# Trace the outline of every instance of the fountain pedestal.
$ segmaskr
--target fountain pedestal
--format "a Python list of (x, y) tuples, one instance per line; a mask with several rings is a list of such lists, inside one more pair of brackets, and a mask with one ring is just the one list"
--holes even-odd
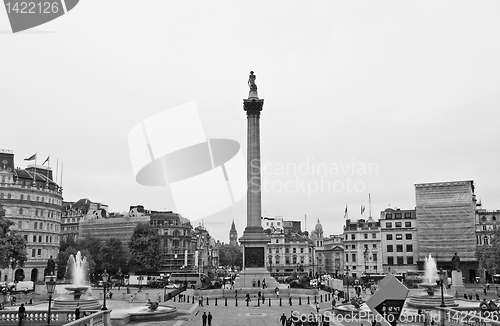
[(453, 272), (452, 270), (452, 284), (450, 289), (452, 294), (458, 293), (459, 295), (463, 295), (465, 292), (465, 287), (463, 283), (462, 273), (463, 272), (454, 270)]

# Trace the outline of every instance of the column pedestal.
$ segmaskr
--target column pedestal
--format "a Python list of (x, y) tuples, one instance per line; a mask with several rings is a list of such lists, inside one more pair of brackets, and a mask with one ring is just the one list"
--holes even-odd
[(450, 293), (453, 297), (457, 293), (461, 296), (466, 292), (462, 277), (462, 273), (463, 272), (454, 270), (453, 272), (452, 270), (452, 284), (450, 289)]

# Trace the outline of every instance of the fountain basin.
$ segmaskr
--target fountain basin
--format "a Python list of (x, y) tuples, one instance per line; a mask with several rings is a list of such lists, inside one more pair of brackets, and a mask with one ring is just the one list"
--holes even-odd
[(100, 309), (101, 307), (97, 299), (89, 297), (87, 298), (72, 299), (58, 298), (54, 299), (52, 309), (57, 310), (73, 310), (79, 305), (81, 310), (91, 310)]
[[(429, 295), (426, 293), (415, 294), (411, 295), (406, 302), (408, 306), (414, 308), (427, 309), (439, 307), (442, 303), (441, 295)], [(454, 300), (453, 296), (447, 294), (443, 295), (445, 307), (457, 307), (458, 305)]]
[(178, 312), (176, 307), (168, 306), (162, 306), (158, 307), (156, 311), (150, 311), (148, 307), (141, 306), (139, 307), (128, 307), (122, 311), (122, 309), (113, 309), (115, 316), (111, 316), (111, 321), (112, 325), (117, 326), (122, 326), (127, 324), (132, 321), (139, 321), (162, 320), (168, 320), (173, 318), (177, 316)]
[(341, 305), (334, 308), (335, 315), (349, 316), (352, 318), (369, 318), (372, 314), (372, 313), (368, 306), (364, 303), (358, 308), (357, 308), (353, 305), (349, 304), (345, 305)]

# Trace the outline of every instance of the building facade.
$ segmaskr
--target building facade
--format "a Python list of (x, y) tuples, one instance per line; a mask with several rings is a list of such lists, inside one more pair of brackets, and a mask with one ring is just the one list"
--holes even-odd
[(272, 217), (268, 216), (263, 216), (262, 218), (261, 216), (262, 227), (265, 231), (267, 229), (278, 230), (283, 230), (283, 217), (281, 216)]
[(266, 255), (267, 259), (267, 265), (271, 275), (277, 279), (282, 279), (295, 273), (298, 275), (313, 275), (313, 251), (314, 247), (312, 241), (308, 236), (294, 232), (287, 233), (277, 230), (269, 234), (270, 241), (267, 246), (267, 251)]
[(418, 246), (418, 261), (419, 269), (424, 269), (425, 257), (432, 255), (437, 261), (437, 267), (446, 271), (451, 275), (452, 265), (451, 260), (456, 252), (461, 259), (461, 270), (466, 282), (474, 282), (478, 265), (476, 254), (476, 247), (477, 243), (475, 223), (476, 209), (476, 199), (473, 180), (462, 181), (416, 184), (415, 188), (416, 198), (416, 215)]
[(0, 280), (7, 282), (14, 281), (31, 280), (35, 282), (44, 280), (45, 270), (47, 266), (47, 260), (51, 257), (57, 257), (60, 243), (60, 230), (62, 210), (62, 188), (53, 181), (51, 168), (32, 164), (25, 169), (15, 168), (14, 155), (13, 151), (7, 150), (0, 150), (0, 203), (5, 210), (6, 218), (14, 222), (13, 229), (25, 239), (27, 246), (27, 260), (24, 266), (11, 265), (11, 268), (0, 270)]
[(374, 274), (383, 272), (382, 261), (382, 255), (380, 226), (380, 222), (373, 220), (370, 216), (367, 220), (361, 219), (354, 221), (347, 219), (344, 227), (343, 240), (344, 244), (345, 266), (343, 273), (348, 273), (353, 277), (360, 277), (367, 274)]
[(416, 213), (415, 209), (411, 210), (404, 210), (388, 208), (382, 211), (380, 217), (382, 258), (383, 264), (383, 273), (392, 273), (405, 275), (408, 270), (417, 271), (418, 246), (416, 222)]
[(495, 232), (497, 228), (498, 219), (500, 218), (500, 210), (491, 210), (479, 209), (476, 211), (475, 220), (476, 242), (477, 246), (491, 245), (494, 237)]

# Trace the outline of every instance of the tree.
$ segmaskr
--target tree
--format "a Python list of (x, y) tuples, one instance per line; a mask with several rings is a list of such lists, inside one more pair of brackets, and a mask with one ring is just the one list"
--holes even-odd
[(226, 244), (219, 247), (219, 265), (222, 266), (232, 266), (230, 267), (238, 266), (242, 266), (243, 258), (243, 254), (241, 248), (236, 246), (232, 246), (228, 244)]
[(27, 259), (26, 244), (24, 238), (16, 233), (15, 230), (11, 230), (10, 227), (15, 223), (5, 218), (5, 211), (2, 205), (0, 205), (0, 268), (6, 268), (10, 266), (13, 268), (17, 266), (23, 266)]
[(77, 248), (80, 252), (81, 251), (87, 250), (89, 255), (87, 257), (88, 260), (90, 256), (94, 262), (94, 266), (98, 266), (98, 267), (102, 265), (101, 254), (101, 252), (102, 244), (100, 240), (90, 235), (86, 235), (83, 239), (79, 239), (77, 242)]
[(156, 231), (150, 227), (149, 223), (139, 223), (135, 228), (129, 244), (130, 252), (129, 266), (137, 271), (145, 272), (147, 274), (153, 271), (159, 270), (160, 266), (161, 253), (159, 243), (159, 237)]
[(107, 240), (104, 244), (101, 249), (101, 254), (102, 268), (108, 271), (118, 271), (118, 268), (125, 267), (126, 263), (126, 258), (122, 248), (121, 241), (113, 237)]

